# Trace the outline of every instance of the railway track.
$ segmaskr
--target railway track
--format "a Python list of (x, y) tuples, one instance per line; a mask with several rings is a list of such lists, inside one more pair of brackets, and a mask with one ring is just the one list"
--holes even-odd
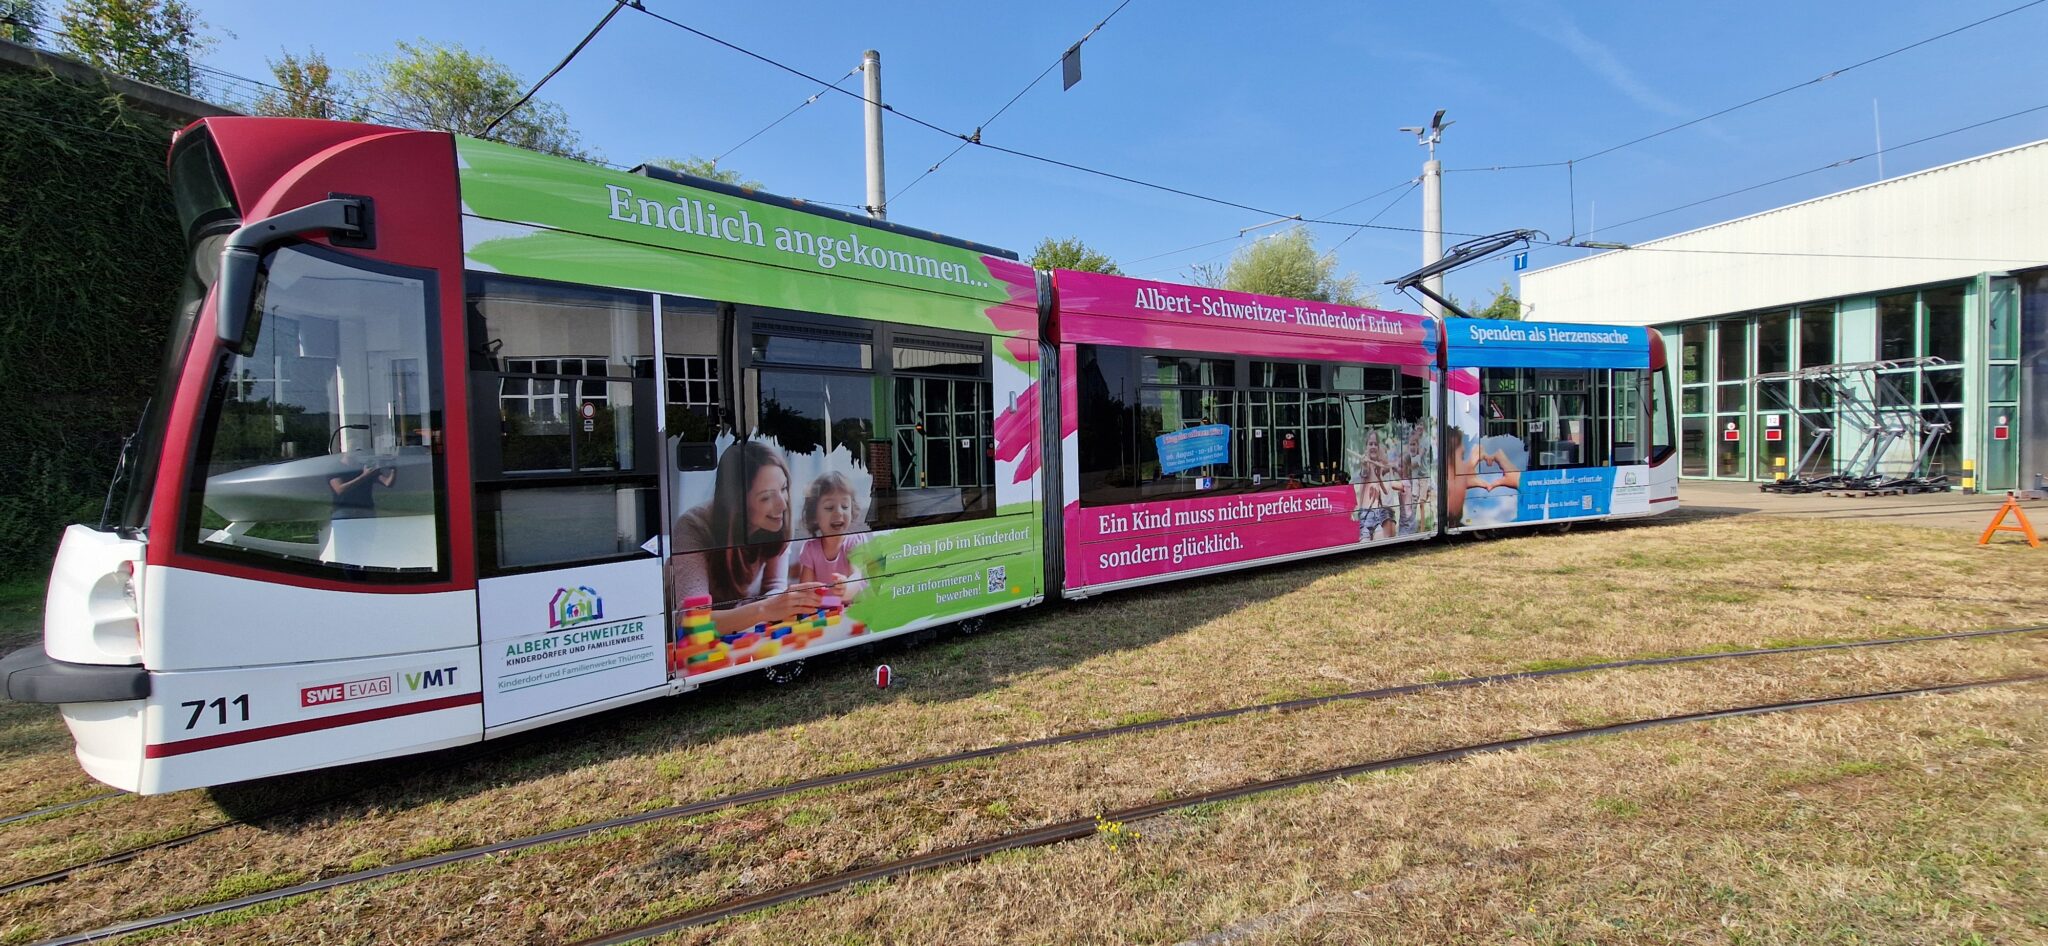
[(576, 942), (572, 946), (616, 946), (725, 920), (739, 915), (833, 893), (855, 885), (894, 878), (917, 871), (975, 862), (1005, 851), (1056, 844), (1095, 835), (1101, 822), (1134, 823), (1176, 810), (1386, 770), (1450, 762), (1484, 754), (1514, 751), (1548, 744), (1688, 724), (2002, 686), (2048, 681), (2047, 673), (1785, 702), (1760, 704), (1550, 732), (1376, 760), (1197, 793), (1010, 834), (991, 839), (875, 864), (725, 902)]
[(0, 827), (70, 810), (81, 808), (103, 801), (125, 796), (128, 793), (115, 791), (90, 796), (61, 803), (54, 804), (8, 816), (0, 817)]
[[(1002, 744), (766, 787), (462, 849), (385, 866), (331, 876), (242, 897), (209, 903), (46, 940), (40, 946), (89, 943), (284, 900), (581, 838), (595, 834), (672, 819), (687, 818), (806, 792), (1031, 750), (1262, 713), (1290, 713), (1343, 702), (1387, 699), (1407, 695), (1643, 667), (1668, 666), (1816, 652), (1869, 649), (1935, 642), (2048, 633), (2048, 623), (2008, 628), (1707, 653), (1638, 658), (1573, 667), (1499, 673), (1442, 681), (1414, 683), (1278, 702), (1254, 704)], [(231, 822), (163, 842), (86, 862), (0, 888), (0, 894), (56, 883), (84, 872), (131, 861), (146, 854), (180, 846), (235, 825)], [(1600, 727), (1586, 733), (1605, 732), (1613, 727)]]

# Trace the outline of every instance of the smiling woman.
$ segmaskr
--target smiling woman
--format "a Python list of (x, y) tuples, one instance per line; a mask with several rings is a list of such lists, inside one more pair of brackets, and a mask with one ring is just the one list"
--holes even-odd
[(718, 464), (713, 495), (709, 501), (684, 513), (675, 524), (674, 542), (678, 553), (670, 559), (669, 570), (673, 592), (679, 603), (704, 598), (727, 606), (712, 614), (721, 631), (731, 632), (819, 607), (819, 586), (813, 582), (790, 584), (787, 577), (791, 514), (789, 467), (780, 450), (764, 441), (750, 440), (727, 449)]

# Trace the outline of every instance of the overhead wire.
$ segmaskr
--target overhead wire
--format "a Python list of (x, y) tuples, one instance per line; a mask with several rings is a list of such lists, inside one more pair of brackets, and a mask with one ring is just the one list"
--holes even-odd
[(492, 131), (511, 114), (527, 104), (542, 87), (569, 64), (612, 20), (620, 9), (628, 5), (639, 6), (639, 0), (614, 0), (613, 6), (558, 63), (529, 88), (514, 102), (489, 122), (480, 133), (479, 137), (489, 138)]
[(1572, 159), (1579, 162), (1602, 156), (1783, 95), (1799, 89), (1818, 84), (1855, 70), (1983, 25), (2042, 4), (2048, 0), (2030, 0), (2017, 6), (1889, 51), (1834, 70), (1814, 78), (1751, 99), (1661, 130)]
[[(1146, 180), (1057, 158), (990, 143), (949, 129), (885, 103), (875, 102), (876, 106), (901, 119), (974, 146), (1020, 158), (1203, 202), (1247, 211), (1269, 217), (1294, 217), (1292, 215), (1225, 198)], [(779, 70), (820, 85), (830, 85), (812, 74), (664, 15), (642, 4), (631, 7), (656, 20), (734, 51)], [(1319, 219), (1307, 222), (1407, 232), (1421, 232), (1420, 228), (1398, 227)], [(864, 92), (836, 89), (843, 95), (869, 102)]]
[[(1410, 181), (1408, 188), (1397, 195), (1370, 218), (1366, 222), (1370, 225), (1401, 202), (1420, 185), (1420, 178)], [(1365, 230), (1361, 228), (1354, 231), (1329, 250), (1333, 253)]]
[(2048, 104), (2042, 104), (1884, 148), (1836, 161), (1781, 177), (1639, 216), (1604, 227), (1590, 229), (1584, 236), (1615, 229), (1777, 184), (1840, 167), (1891, 152), (2048, 109)]
[(1848, 65), (1836, 68), (1826, 73), (1608, 147), (1566, 160), (1445, 169), (1445, 173), (1484, 172), (1558, 167), (1588, 161), (1731, 113), (1840, 76), (1847, 73), (2046, 3), (2048, 0), (2030, 0), (2022, 4)]
[(1129, 4), (1132, 0), (1121, 0), (1118, 5), (1088, 30), (1085, 34), (1030, 81), (977, 127), (968, 139), (958, 145), (887, 199), (885, 203), (892, 203), (933, 173), (971, 144), (978, 142), (983, 131), (998, 119), (1065, 60), (1067, 53), (1077, 49), (1095, 35)]
[(772, 121), (737, 144), (710, 160), (714, 167), (725, 158), (760, 137), (803, 109), (821, 99), (827, 90), (836, 88), (847, 79), (860, 72), (861, 67), (857, 65), (824, 89), (812, 94), (796, 106)]

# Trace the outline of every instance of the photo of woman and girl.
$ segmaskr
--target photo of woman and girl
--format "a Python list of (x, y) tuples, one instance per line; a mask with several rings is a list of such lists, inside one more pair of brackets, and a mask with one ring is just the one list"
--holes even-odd
[(848, 554), (869, 538), (860, 500), (848, 477), (834, 470), (818, 475), (805, 490), (800, 512), (802, 533), (796, 532), (791, 497), (791, 470), (782, 450), (765, 441), (747, 440), (728, 445), (717, 463), (711, 498), (678, 516), (673, 534), (675, 552), (668, 565), (672, 593), (677, 604), (696, 596), (709, 596), (714, 602), (713, 620), (721, 634), (736, 633), (761, 623), (774, 623), (816, 611), (828, 595), (849, 603), (866, 585)]
[(1348, 451), (1355, 502), (1353, 517), (1360, 522), (1360, 542), (1417, 534), (1429, 524), (1434, 479), (1425, 424), (1391, 421), (1382, 427), (1366, 428), (1362, 450)]

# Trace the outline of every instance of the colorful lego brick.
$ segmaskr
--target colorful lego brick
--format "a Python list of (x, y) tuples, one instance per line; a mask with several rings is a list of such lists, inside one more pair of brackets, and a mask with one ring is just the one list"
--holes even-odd
[(868, 627), (862, 622), (853, 620), (850, 633), (851, 636), (864, 636), (868, 631)]
[(757, 646), (751, 655), (755, 659), (765, 659), (775, 656), (781, 652), (781, 641), (779, 638), (766, 641)]
[(713, 601), (712, 597), (708, 595), (694, 595), (686, 598), (683, 603), (686, 608), (709, 607), (712, 605)]
[(821, 607), (828, 610), (837, 609), (843, 607), (844, 602), (837, 594), (827, 594), (821, 595), (820, 600)]
[(707, 628), (690, 632), (687, 638), (692, 645), (709, 645), (718, 641), (718, 636), (712, 628)]
[(794, 630), (792, 626), (788, 624), (779, 624), (771, 629), (770, 635), (772, 639), (779, 640), (789, 636)]

